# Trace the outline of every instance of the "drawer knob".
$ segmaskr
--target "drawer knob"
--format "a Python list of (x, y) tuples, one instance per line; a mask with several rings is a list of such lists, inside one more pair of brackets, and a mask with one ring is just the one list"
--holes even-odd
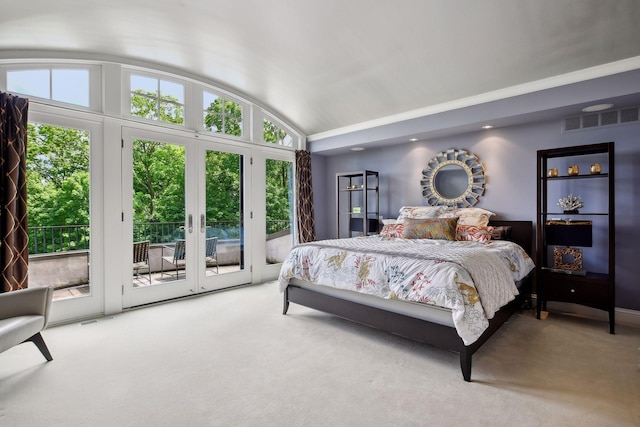
[(575, 289), (572, 288), (570, 291), (571, 293), (575, 293)]

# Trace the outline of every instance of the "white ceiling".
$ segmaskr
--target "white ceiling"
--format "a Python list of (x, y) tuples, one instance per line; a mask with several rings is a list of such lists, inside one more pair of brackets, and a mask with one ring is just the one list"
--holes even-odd
[[(505, 97), (618, 71), (640, 68), (640, 0), (405, 0), (383, 1), (361, 0), (117, 0), (31, 0), (2, 5), (0, 16), (0, 58), (53, 50), (72, 58), (121, 59), (135, 63), (152, 63), (208, 79), (237, 92), (273, 111), (315, 140), (380, 119), (389, 122), (419, 112), (437, 111)], [(596, 74), (583, 71), (596, 67)]]

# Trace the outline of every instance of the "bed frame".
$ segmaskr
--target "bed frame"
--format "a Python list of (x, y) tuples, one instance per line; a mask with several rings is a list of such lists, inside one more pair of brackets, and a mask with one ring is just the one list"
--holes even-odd
[[(295, 303), (341, 317), (349, 320), (444, 349), (459, 353), (461, 370), (465, 381), (471, 381), (472, 356), (513, 313), (521, 309), (522, 305), (528, 300), (531, 293), (531, 286), (532, 278), (531, 273), (520, 287), (520, 295), (508, 304), (502, 307), (489, 322), (489, 328), (471, 345), (464, 345), (455, 328), (392, 312), (317, 292), (291, 284), (284, 290), (284, 300), (283, 315), (287, 313), (290, 301)], [(490, 225), (496, 226), (507, 225), (512, 227), (510, 239), (524, 248), (528, 254), (532, 254), (533, 229), (531, 221), (492, 221)]]

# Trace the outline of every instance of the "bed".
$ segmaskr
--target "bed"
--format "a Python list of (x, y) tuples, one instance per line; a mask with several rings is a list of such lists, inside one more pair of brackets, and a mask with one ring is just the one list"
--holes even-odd
[[(508, 318), (530, 300), (533, 264), (531, 258), (533, 226), (531, 221), (492, 221), (489, 226), (510, 230), (501, 240), (482, 245), (475, 242), (450, 242), (452, 246), (465, 247), (463, 256), (456, 255), (456, 250), (429, 239), (406, 239), (372, 236), (330, 240), (299, 245), (293, 249), (283, 264), (279, 278), (279, 285), (284, 297), (283, 315), (287, 313), (290, 303), (295, 303), (421, 342), (459, 353), (461, 370), (465, 381), (471, 381), (472, 356)], [(498, 292), (503, 295), (495, 301), (490, 301), (488, 288), (496, 288), (495, 283), (506, 281), (504, 269), (509, 270), (511, 283)], [(478, 266), (490, 263), (497, 263), (491, 270), (502, 271), (497, 278)], [(439, 284), (441, 274), (461, 292), (455, 296), (450, 284)], [(428, 249), (426, 255), (421, 254), (423, 246), (436, 246), (435, 250)], [(395, 279), (398, 271), (411, 272), (403, 276), (401, 280)], [(378, 290), (369, 282), (385, 282)], [(446, 273), (438, 273), (430, 269), (445, 267)], [(493, 306), (485, 309), (479, 299)], [(310, 254), (316, 252), (319, 259), (315, 262)], [(501, 252), (505, 247), (511, 254), (506, 256)], [(377, 270), (384, 278), (373, 275)], [(496, 267), (499, 262), (508, 267)], [(435, 290), (428, 288), (436, 282)], [(348, 277), (351, 266), (353, 277)], [(474, 261), (478, 255), (481, 262)]]

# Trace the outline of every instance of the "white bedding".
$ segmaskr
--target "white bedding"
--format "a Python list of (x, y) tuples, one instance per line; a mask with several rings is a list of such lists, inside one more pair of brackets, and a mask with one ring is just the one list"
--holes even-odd
[(488, 326), (488, 321), (498, 309), (513, 299), (519, 293), (513, 282), (524, 278), (533, 268), (533, 263), (522, 248), (514, 243), (505, 241), (493, 241), (489, 243), (465, 242), (425, 239), (390, 239), (376, 236), (328, 240), (300, 245), (295, 247), (284, 262), (279, 277), (280, 290), (284, 290), (290, 279), (295, 278), (316, 284), (365, 293), (383, 298), (417, 302), (434, 305), (451, 309), (454, 324), (465, 345), (473, 343)]

